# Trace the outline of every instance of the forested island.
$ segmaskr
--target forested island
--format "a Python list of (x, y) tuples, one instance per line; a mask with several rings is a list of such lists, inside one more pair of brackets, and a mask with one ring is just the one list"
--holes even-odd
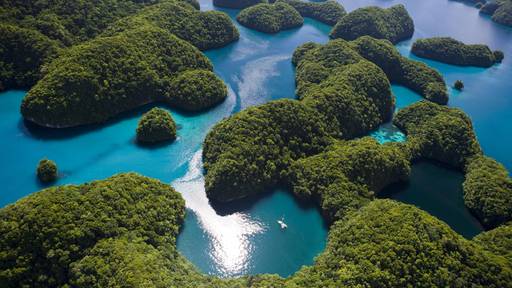
[(435, 37), (437, 38), (420, 39), (416, 40), (413, 44), (411, 51), (416, 56), (455, 65), (464, 66), (490, 67), (496, 63), (500, 63), (504, 57), (503, 51), (493, 51), (486, 45), (476, 44), (468, 45), (449, 37)]
[(277, 2), (284, 2), (292, 6), (304, 17), (311, 18), (331, 26), (334, 26), (342, 17), (346, 15), (346, 12), (343, 6), (337, 2), (333, 0), (329, 0), (321, 2), (308, 2), (300, 0), (277, 0)]
[[(196, 47), (203, 49), (219, 47), (238, 39), (238, 32), (226, 14), (215, 12), (200, 12), (186, 2), (165, 1), (146, 8), (115, 23), (99, 36), (93, 39), (66, 49), (53, 61), (45, 67), (45, 75), (29, 92), (22, 103), (21, 110), (24, 118), (42, 126), (55, 127), (67, 127), (104, 122), (116, 115), (148, 103), (157, 101), (192, 111), (196, 111), (206, 109), (221, 102), (227, 95), (226, 88), (220, 79), (210, 72), (213, 68), (210, 62)], [(186, 33), (188, 42), (174, 35)], [(192, 80), (187, 80), (189, 76), (194, 76)]]
[(342, 38), (346, 40), (353, 40), (359, 37), (366, 35), (379, 39), (386, 39), (395, 44), (396, 43), (411, 38), (414, 32), (414, 23), (404, 6), (400, 4), (386, 9), (374, 6), (356, 9), (340, 19), (340, 20), (334, 27), (330, 34), (331, 38)]
[(284, 2), (277, 2), (272, 4), (264, 3), (258, 4), (242, 10), (237, 17), (237, 21), (244, 26), (266, 33), (276, 33), (283, 30), (299, 27), (303, 25), (304, 20), (300, 13), (290, 5)]
[(493, 21), (508, 26), (512, 26), (512, 0), (496, 0), (494, 1), (488, 1), (481, 7), (480, 12), (491, 16)]
[(136, 131), (136, 138), (139, 143), (153, 143), (165, 141), (171, 141), (176, 139), (176, 125), (172, 117), (166, 110), (159, 108), (153, 108), (142, 116), (138, 124)]

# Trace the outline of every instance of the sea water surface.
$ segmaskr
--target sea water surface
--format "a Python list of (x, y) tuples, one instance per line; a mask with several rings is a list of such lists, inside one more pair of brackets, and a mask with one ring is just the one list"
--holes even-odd
[[(208, 130), (220, 120), (247, 107), (280, 98), (294, 98), (294, 74), (290, 59), (294, 48), (307, 41), (327, 42), (330, 27), (307, 18), (303, 27), (271, 35), (261, 33), (239, 26), (241, 36), (239, 41), (226, 47), (206, 52), (215, 67), (215, 71), (229, 86), (229, 96), (223, 104), (203, 113), (191, 114), (170, 110), (179, 127), (177, 141), (171, 144), (149, 148), (139, 146), (134, 142), (136, 124), (142, 114), (154, 105), (149, 105), (125, 114), (106, 124), (73, 129), (56, 130), (39, 128), (24, 122), (19, 115), (19, 106), (25, 91), (8, 91), (0, 94), (0, 175), (0, 180), (3, 184), (0, 194), (0, 208), (44, 187), (35, 178), (35, 168), (40, 158), (47, 157), (57, 162), (61, 175), (56, 184), (77, 184), (108, 177), (117, 173), (132, 171), (172, 184), (185, 197), (188, 213), (177, 243), (180, 251), (203, 272), (223, 276), (236, 276), (244, 274), (271, 273), (288, 276), (304, 265), (312, 264), (314, 257), (325, 248), (327, 229), (317, 208), (300, 205), (287, 191), (276, 189), (261, 197), (214, 209), (209, 203), (204, 191), (201, 157), (201, 144)], [(341, 2), (348, 11), (367, 5), (389, 6), (403, 2), (416, 22), (415, 38), (438, 36), (451, 36), (469, 43), (483, 43), (505, 52), (504, 63), (487, 69), (457, 67), (432, 61), (423, 61), (439, 70), (450, 84), (459, 79), (464, 81), (466, 88), (462, 93), (451, 92), (450, 106), (462, 108), (472, 118), (479, 139), (486, 153), (512, 168), (512, 157), (508, 149), (512, 146), (512, 98), (512, 29), (497, 24), (468, 5), (444, 0), (417, 1), (371, 0), (350, 0)], [(462, 205), (461, 174), (435, 164), (428, 162), (415, 165), (409, 184), (389, 187), (390, 197), (419, 206), (451, 225), (455, 230), (467, 237), (475, 235), (482, 229)], [(422, 98), (418, 95), (403, 87), (392, 85), (399, 109)], [(389, 124), (371, 134), (381, 141), (405, 141), (406, 137)], [(416, 59), (408, 53), (413, 41), (407, 41), (396, 45), (403, 55)], [(203, 10), (214, 9), (210, 0), (200, 0)], [(283, 217), (289, 229), (282, 232), (276, 221)], [(238, 10), (220, 9), (235, 19)]]

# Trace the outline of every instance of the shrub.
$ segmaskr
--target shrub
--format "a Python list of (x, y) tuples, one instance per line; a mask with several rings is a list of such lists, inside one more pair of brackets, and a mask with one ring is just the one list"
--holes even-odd
[(189, 70), (176, 77), (170, 84), (167, 94), (167, 101), (173, 105), (183, 110), (190, 111), (201, 111), (212, 107), (223, 101), (227, 96), (227, 89), (223, 81), (218, 78), (213, 72), (206, 70)]
[(278, 2), (273, 4), (262, 3), (244, 9), (238, 14), (237, 19), (239, 23), (247, 27), (266, 33), (276, 33), (282, 30), (289, 29), (302, 26), (304, 20), (297, 10), (296, 10), (291, 6), (283, 2)]
[(495, 55), (488, 46), (478, 44), (468, 45), (449, 37), (434, 37), (436, 38), (419, 39), (414, 42), (411, 52), (417, 56), (455, 65), (466, 66), (489, 67), (502, 60), (496, 58)]
[(454, 84), (454, 87), (455, 89), (460, 91), (461, 90), (464, 88), (464, 83), (460, 80), (456, 80)]
[(46, 183), (55, 181), (58, 177), (58, 169), (56, 164), (54, 161), (46, 159), (42, 159), (38, 164), (37, 169), (37, 175), (40, 181)]
[(176, 140), (176, 125), (173, 119), (170, 114), (166, 110), (159, 108), (153, 108), (142, 116), (139, 122), (136, 130), (137, 134), (137, 141), (144, 143), (151, 143), (164, 141), (169, 140)]
[(467, 115), (462, 111), (456, 108), (450, 108), (438, 105), (434, 103), (425, 101), (420, 101), (400, 110), (393, 119), (393, 123), (407, 134), (410, 147), (413, 159), (426, 158), (436, 160), (453, 166), (460, 169), (464, 168), (470, 158), (474, 156), (481, 155), (481, 149), (475, 135), (471, 121)]
[(486, 228), (491, 229), (511, 220), (512, 220), (512, 181), (506, 168), (491, 158), (481, 156), (477, 156), (470, 160), (466, 168), (465, 180), (463, 184), (464, 198), (465, 204), (469, 209), (480, 221)]
[(386, 39), (395, 44), (403, 40), (411, 38), (414, 32), (414, 23), (404, 6), (400, 4), (386, 9), (380, 8), (375, 6), (356, 9), (345, 16), (336, 24), (330, 34), (331, 38), (342, 38), (346, 40), (353, 40), (366, 35), (379, 39)]
[(276, 2), (283, 2), (288, 4), (292, 6), (304, 17), (311, 18), (331, 26), (335, 25), (342, 17), (346, 15), (346, 12), (342, 5), (337, 2), (333, 0), (329, 0), (322, 2), (308, 2), (300, 0), (279, 0)]

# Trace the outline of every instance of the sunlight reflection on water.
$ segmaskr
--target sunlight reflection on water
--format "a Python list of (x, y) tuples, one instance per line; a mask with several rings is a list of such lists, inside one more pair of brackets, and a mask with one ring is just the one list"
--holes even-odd
[(248, 215), (244, 213), (236, 213), (225, 216), (220, 216), (216, 212), (209, 204), (204, 187), (204, 177), (202, 171), (202, 150), (198, 150), (194, 155), (189, 164), (188, 170), (185, 176), (177, 180), (172, 184), (176, 190), (180, 192), (186, 201), (186, 207), (194, 212), (197, 216), (202, 227), (208, 234), (210, 238), (211, 248), (209, 255), (216, 264), (219, 274), (226, 277), (243, 274), (247, 269), (250, 262), (251, 253), (253, 249), (250, 237), (263, 232), (268, 228), (263, 224), (253, 219)]

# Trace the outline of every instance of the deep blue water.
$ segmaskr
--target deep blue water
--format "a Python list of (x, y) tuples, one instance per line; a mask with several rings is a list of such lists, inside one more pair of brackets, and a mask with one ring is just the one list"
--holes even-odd
[[(224, 103), (205, 113), (191, 115), (170, 110), (179, 127), (177, 141), (168, 145), (151, 148), (140, 147), (134, 143), (135, 129), (140, 115), (152, 107), (147, 106), (100, 126), (55, 131), (32, 127), (21, 120), (18, 110), (24, 91), (10, 91), (0, 94), (0, 158), (3, 162), (0, 168), (0, 178), (3, 188), (0, 192), (0, 208), (42, 188), (35, 178), (35, 168), (40, 158), (47, 157), (56, 161), (62, 174), (56, 184), (80, 183), (108, 177), (116, 173), (132, 171), (170, 183), (186, 198), (188, 214), (178, 240), (178, 249), (204, 272), (224, 276), (269, 272), (286, 276), (294, 272), (303, 265), (311, 264), (314, 256), (324, 249), (327, 230), (317, 210), (312, 207), (303, 207), (288, 193), (279, 189), (251, 203), (234, 203), (227, 213), (214, 210), (209, 204), (204, 192), (201, 165), (201, 144), (207, 132), (216, 122), (246, 107), (285, 97), (295, 98), (293, 68), (290, 62), (291, 55), (295, 47), (306, 41), (327, 42), (330, 27), (308, 19), (303, 27), (271, 35), (264, 34), (240, 27), (241, 39), (230, 46), (205, 53), (215, 65), (215, 71), (230, 87), (229, 97)], [(450, 84), (459, 79), (464, 81), (466, 88), (462, 93), (453, 93), (449, 105), (462, 108), (472, 118), (480, 141), (486, 153), (512, 168), (512, 157), (508, 149), (512, 143), (512, 100), (510, 96), (512, 89), (512, 29), (496, 24), (473, 8), (461, 3), (443, 0), (417, 1), (352, 0), (342, 2), (349, 12), (357, 7), (371, 5), (388, 6), (401, 2), (405, 3), (416, 24), (415, 38), (434, 36), (451, 36), (470, 43), (484, 43), (505, 52), (505, 62), (489, 69), (456, 67), (431, 61), (424, 61), (440, 70)], [(414, 167), (413, 176), (408, 186), (390, 188), (398, 200), (418, 205), (443, 220), (465, 236), (472, 236), (479, 230), (477, 226), (467, 228), (474, 220), (461, 205), (461, 174), (437, 166), (419, 164)], [(418, 95), (403, 87), (393, 86), (398, 109), (420, 99)], [(401, 141), (406, 138), (387, 124), (372, 134), (382, 141)], [(411, 40), (397, 45), (402, 54), (409, 56)], [(290, 228), (284, 232), (280, 230), (276, 222), (283, 216)], [(201, 0), (202, 9), (212, 9), (211, 0)], [(238, 11), (222, 9), (234, 18)], [(436, 186), (426, 189), (423, 184), (436, 182)], [(453, 203), (460, 208), (454, 217)]]

